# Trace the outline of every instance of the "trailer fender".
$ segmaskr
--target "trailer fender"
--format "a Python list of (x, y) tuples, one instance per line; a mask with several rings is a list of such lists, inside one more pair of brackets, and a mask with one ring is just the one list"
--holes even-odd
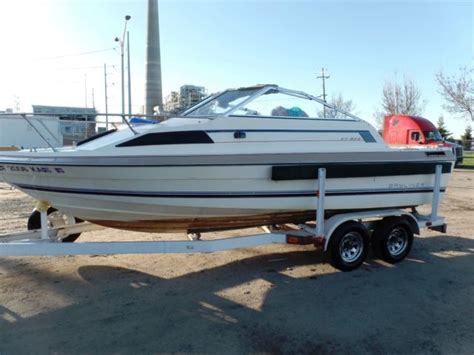
[(415, 216), (408, 212), (407, 212), (403, 214), (403, 217), (410, 223), (412, 230), (413, 234), (418, 235), (420, 235), (420, 230), (419, 226), (418, 221)]
[(338, 215), (335, 215), (331, 217), (325, 221), (324, 236), (325, 236), (324, 251), (327, 251), (330, 239), (333, 233), (336, 229), (337, 228), (344, 223), (355, 220), (356, 218), (351, 214), (342, 214)]

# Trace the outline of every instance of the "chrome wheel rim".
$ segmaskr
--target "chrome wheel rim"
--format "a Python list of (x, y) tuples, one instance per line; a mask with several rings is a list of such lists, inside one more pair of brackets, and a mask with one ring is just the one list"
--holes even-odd
[(362, 235), (357, 232), (353, 231), (346, 234), (342, 239), (339, 248), (339, 252), (342, 260), (346, 263), (351, 263), (357, 260), (361, 255), (363, 251), (364, 247), (364, 243)]
[(387, 244), (388, 252), (393, 256), (397, 256), (401, 254), (406, 250), (408, 243), (408, 235), (405, 229), (400, 227), (397, 227), (392, 230), (389, 235), (387, 240)]

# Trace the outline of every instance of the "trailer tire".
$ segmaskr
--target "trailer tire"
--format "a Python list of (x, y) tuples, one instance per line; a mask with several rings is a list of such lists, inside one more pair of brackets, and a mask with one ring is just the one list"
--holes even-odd
[[(27, 225), (27, 229), (30, 230), (40, 229), (41, 227), (41, 213), (35, 209), (33, 211), (28, 219)], [(74, 242), (82, 234), (80, 233), (75, 233), (77, 234), (73, 234), (69, 235), (61, 240), (63, 242)], [(57, 211), (58, 210), (52, 207), (49, 207), (47, 211), (48, 216)], [(74, 217), (73, 217), (74, 218), (76, 223), (83, 221)], [(48, 221), (48, 224), (50, 224), (50, 221)]]
[(373, 251), (376, 256), (385, 261), (391, 263), (396, 263), (404, 259), (408, 255), (412, 248), (414, 231), (411, 224), (404, 217), (389, 217), (382, 220), (375, 229), (372, 238)]
[(330, 238), (329, 244), (327, 249), (330, 263), (336, 268), (342, 271), (351, 271), (359, 267), (367, 257), (369, 245), (369, 237), (367, 228), (363, 224), (353, 221), (349, 221), (339, 226), (332, 234)]

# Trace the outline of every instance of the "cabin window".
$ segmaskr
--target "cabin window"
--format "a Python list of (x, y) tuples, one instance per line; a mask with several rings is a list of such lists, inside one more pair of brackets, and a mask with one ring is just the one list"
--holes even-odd
[(162, 145), (185, 144), (210, 144), (214, 143), (212, 139), (208, 136), (206, 132), (202, 131), (180, 131), (176, 132), (169, 132), (151, 133), (142, 135), (117, 145), (117, 147), (130, 147), (139, 146)]
[(411, 135), (411, 140), (415, 141), (419, 141), (420, 139), (420, 132), (412, 132)]

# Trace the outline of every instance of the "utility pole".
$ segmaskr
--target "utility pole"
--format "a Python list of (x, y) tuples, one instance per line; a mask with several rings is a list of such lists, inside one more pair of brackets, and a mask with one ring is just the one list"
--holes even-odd
[[(320, 96), (322, 97), (324, 102), (326, 103), (327, 102), (326, 97), (325, 80), (330, 78), (330, 76), (329, 75), (325, 75), (325, 68), (321, 68), (321, 75), (316, 77), (319, 79), (322, 79), (322, 84), (323, 94)], [(326, 106), (323, 107), (324, 117), (326, 116)]]
[(17, 95), (12, 96), (14, 97), (15, 109), (16, 112), (20, 112), (20, 97)]
[(104, 65), (104, 74), (105, 92), (105, 108), (106, 126), (106, 131), (108, 131), (108, 102), (107, 85), (107, 70), (105, 62)]
[(87, 90), (88, 92), (87, 87), (87, 74), (84, 74), (84, 83), (85, 87), (84, 85), (85, 91), (85, 105), (86, 109), (88, 107), (87, 98), (88, 95)]

